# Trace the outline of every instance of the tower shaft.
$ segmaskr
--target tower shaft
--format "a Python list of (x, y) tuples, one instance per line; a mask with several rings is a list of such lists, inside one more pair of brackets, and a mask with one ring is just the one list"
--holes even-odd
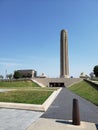
[(68, 55), (68, 36), (66, 31), (65, 30), (61, 30), (60, 43), (60, 77), (67, 78), (69, 77), (69, 68)]

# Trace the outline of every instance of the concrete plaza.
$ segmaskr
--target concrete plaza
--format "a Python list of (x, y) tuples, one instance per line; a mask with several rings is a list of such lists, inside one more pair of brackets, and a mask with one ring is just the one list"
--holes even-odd
[[(98, 107), (96, 106), (84, 99), (71, 92), (66, 88), (63, 88), (60, 92), (59, 94), (51, 105), (45, 113), (41, 112), (36, 112), (32, 111), (24, 110), (8, 109), (0, 108), (0, 130), (38, 130), (60, 130), (97, 130), (98, 128)], [(74, 98), (78, 99), (79, 103), (80, 113), (81, 124), (80, 126), (76, 126), (72, 125), (72, 102), (73, 98)]]
[(8, 109), (0, 108), (0, 130), (24, 130), (28, 128), (31, 123), (32, 123), (38, 119), (43, 113), (41, 112), (28, 111), (24, 110)]

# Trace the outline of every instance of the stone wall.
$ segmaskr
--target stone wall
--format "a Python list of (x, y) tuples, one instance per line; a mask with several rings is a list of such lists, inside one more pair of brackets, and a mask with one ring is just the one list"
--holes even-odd
[(85, 81), (92, 85), (92, 87), (94, 87), (97, 91), (98, 89), (98, 83), (95, 82), (97, 81), (93, 81), (88, 79), (84, 79), (84, 81)]
[(73, 84), (82, 80), (83, 79), (77, 78), (35, 78), (33, 79), (47, 87), (49, 86), (49, 82), (55, 82), (53, 83), (57, 82), (61, 83), (60, 82), (62, 83), (63, 82), (65, 87), (68, 87)]

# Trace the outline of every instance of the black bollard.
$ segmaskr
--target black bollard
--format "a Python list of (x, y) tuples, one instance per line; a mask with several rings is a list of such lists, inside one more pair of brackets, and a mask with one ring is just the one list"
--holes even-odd
[(72, 118), (73, 122), (71, 123), (74, 125), (80, 125), (80, 117), (79, 108), (79, 104), (77, 99), (73, 99), (73, 107)]

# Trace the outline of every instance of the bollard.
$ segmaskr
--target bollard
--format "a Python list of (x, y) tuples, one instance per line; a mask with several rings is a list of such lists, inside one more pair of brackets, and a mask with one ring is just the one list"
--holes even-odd
[(80, 117), (79, 108), (79, 104), (77, 99), (73, 99), (73, 106), (72, 119), (73, 122), (71, 123), (74, 125), (80, 125)]

